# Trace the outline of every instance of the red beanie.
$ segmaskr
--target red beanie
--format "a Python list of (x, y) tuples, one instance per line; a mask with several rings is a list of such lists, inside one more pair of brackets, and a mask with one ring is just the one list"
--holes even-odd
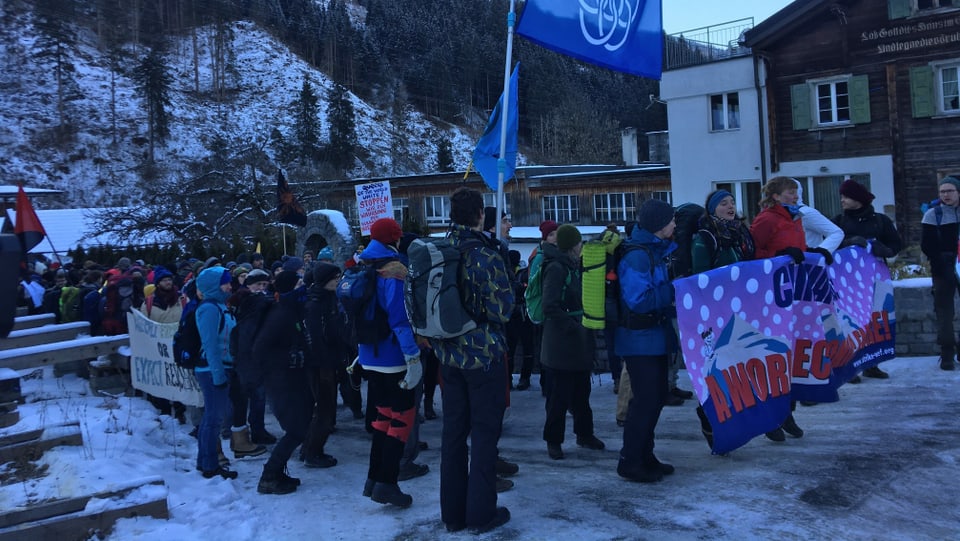
[(376, 240), (381, 243), (387, 245), (394, 245), (402, 237), (402, 230), (399, 224), (392, 218), (381, 218), (373, 223), (370, 230), (370, 235), (371, 239)]
[(546, 240), (550, 233), (557, 230), (559, 226), (556, 221), (550, 220), (546, 220), (541, 223), (539, 227), (542, 234), (542, 240)]

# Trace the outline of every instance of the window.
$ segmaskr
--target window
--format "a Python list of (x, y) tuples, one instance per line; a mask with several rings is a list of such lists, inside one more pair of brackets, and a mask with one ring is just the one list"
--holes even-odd
[(623, 221), (633, 218), (636, 212), (635, 201), (635, 194), (631, 193), (612, 193), (608, 194), (594, 194), (594, 214), (596, 222), (605, 224), (610, 222)]
[(818, 114), (818, 124), (822, 125), (849, 122), (850, 116), (849, 94), (847, 81), (838, 81), (836, 82), (822, 83), (816, 85), (816, 95)]
[(869, 123), (871, 119), (870, 112), (870, 92), (868, 75), (855, 76), (845, 75), (843, 76), (813, 80), (791, 86), (791, 99), (793, 130), (807, 130)]
[(354, 199), (348, 199), (342, 203), (342, 211), (346, 220), (350, 224), (359, 224), (359, 217), (357, 205), (357, 201)]
[(906, 18), (916, 15), (921, 12), (936, 10), (947, 11), (955, 7), (960, 7), (960, 3), (955, 0), (887, 0), (888, 6), (888, 17), (891, 19)]
[(803, 202), (807, 205), (817, 209), (821, 214), (830, 219), (841, 214), (842, 210), (840, 203), (839, 187), (845, 179), (850, 178), (863, 185), (869, 190), (871, 185), (869, 174), (848, 174), (846, 175), (834, 175), (807, 177), (798, 177), (797, 179), (803, 187)]
[(437, 195), (439, 196), (427, 196), (425, 199), (425, 211), (424, 215), (428, 226), (441, 226), (450, 224), (449, 215), (449, 196)]
[(409, 207), (407, 198), (392, 198), (394, 218), (401, 226), (409, 216)]
[(723, 182), (715, 184), (715, 189), (722, 189), (731, 193), (734, 197), (736, 204), (738, 215), (743, 216), (749, 224), (759, 211), (757, 203), (761, 200), (762, 183), (758, 181), (737, 181), (735, 182)]
[[(483, 193), (484, 205), (486, 207), (496, 207), (496, 192), (490, 192), (488, 193)], [(504, 202), (505, 208), (503, 209), (509, 216), (511, 206), (510, 204), (511, 198), (509, 193), (504, 193)]]
[(955, 115), (960, 114), (960, 58), (947, 61), (912, 67), (910, 73), (912, 112), (914, 118), (927, 118), (942, 115)]
[(556, 196), (543, 196), (543, 220), (553, 220), (559, 223), (579, 223), (579, 203), (578, 196), (574, 195), (560, 195)]
[(740, 128), (740, 120), (739, 97), (738, 93), (728, 93), (726, 94), (719, 94), (710, 96), (711, 122), (711, 131), (717, 131), (734, 130)]
[(672, 196), (672, 192), (668, 191), (655, 191), (651, 193), (651, 198), (666, 202), (667, 203), (672, 205), (673, 203)]

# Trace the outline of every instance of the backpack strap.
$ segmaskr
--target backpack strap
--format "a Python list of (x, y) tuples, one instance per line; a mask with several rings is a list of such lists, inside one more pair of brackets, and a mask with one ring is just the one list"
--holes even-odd
[(146, 306), (146, 315), (149, 317), (151, 313), (154, 300), (154, 295), (151, 295), (146, 298), (145, 302)]

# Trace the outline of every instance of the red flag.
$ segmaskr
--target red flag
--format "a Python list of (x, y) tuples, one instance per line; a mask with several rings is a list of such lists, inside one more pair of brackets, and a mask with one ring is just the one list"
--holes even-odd
[(278, 205), (277, 209), (278, 215), (278, 221), (302, 227), (307, 224), (307, 218), (305, 210), (297, 200), (282, 172), (278, 170), (277, 183)]
[(15, 211), (16, 211), (15, 234), (19, 238), (24, 255), (40, 243), (46, 234), (44, 229), (33, 207), (21, 184), (18, 190)]

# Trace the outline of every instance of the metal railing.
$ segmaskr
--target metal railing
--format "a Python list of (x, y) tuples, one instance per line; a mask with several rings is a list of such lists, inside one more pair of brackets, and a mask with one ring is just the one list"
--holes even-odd
[(707, 63), (719, 60), (750, 55), (752, 51), (740, 43), (744, 33), (753, 28), (755, 20), (751, 17), (685, 31), (665, 36), (665, 61), (664, 70), (674, 69)]

